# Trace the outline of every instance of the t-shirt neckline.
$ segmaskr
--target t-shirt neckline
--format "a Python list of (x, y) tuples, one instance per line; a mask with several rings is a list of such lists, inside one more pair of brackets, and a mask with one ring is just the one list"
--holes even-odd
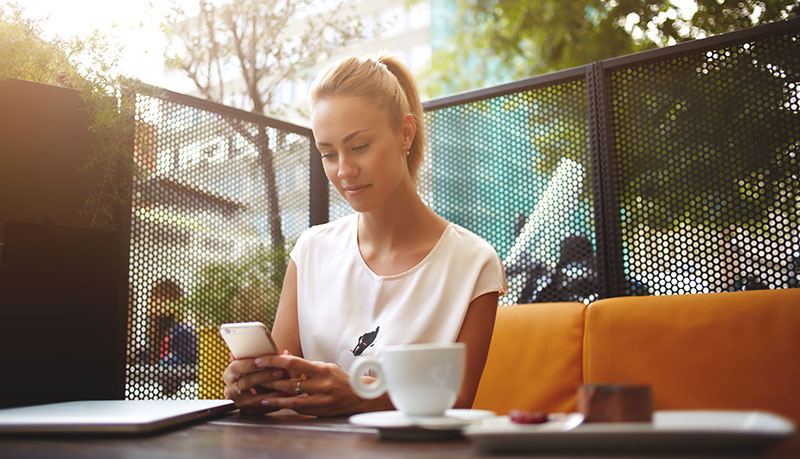
[(351, 226), (352, 234), (351, 238), (353, 251), (355, 251), (355, 255), (366, 272), (376, 280), (391, 280), (401, 278), (409, 275), (419, 270), (432, 258), (448, 235), (451, 231), (453, 226), (452, 222), (447, 222), (447, 225), (434, 246), (417, 264), (405, 271), (397, 274), (387, 275), (380, 275), (374, 272), (368, 265), (361, 254), (358, 242), (358, 226), (359, 214), (356, 213)]

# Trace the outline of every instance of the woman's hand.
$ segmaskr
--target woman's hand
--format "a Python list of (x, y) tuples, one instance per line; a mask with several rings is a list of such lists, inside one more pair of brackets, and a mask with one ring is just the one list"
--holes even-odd
[(232, 361), (223, 373), (223, 379), (225, 383), (224, 396), (233, 401), (237, 407), (245, 414), (262, 414), (268, 412), (275, 411), (280, 408), (265, 406), (261, 404), (261, 398), (268, 390), (265, 385), (274, 381), (287, 378), (285, 370), (274, 368), (259, 368), (254, 363), (254, 359), (241, 359)]
[[(320, 416), (331, 416), (349, 414), (367, 411), (390, 410), (393, 406), (386, 395), (374, 400), (366, 400), (361, 398), (352, 391), (349, 382), (349, 373), (334, 364), (310, 361), (290, 355), (272, 355), (260, 357), (250, 362), (254, 368), (268, 371), (271, 377), (262, 380), (242, 378), (242, 393), (247, 385), (255, 381), (262, 386), (275, 391), (264, 394), (258, 394), (242, 402), (249, 407), (255, 408), (257, 402), (264, 412), (285, 408), (293, 409), (299, 413)], [(279, 372), (294, 376), (293, 378), (276, 378)], [(298, 387), (302, 394), (296, 396)]]

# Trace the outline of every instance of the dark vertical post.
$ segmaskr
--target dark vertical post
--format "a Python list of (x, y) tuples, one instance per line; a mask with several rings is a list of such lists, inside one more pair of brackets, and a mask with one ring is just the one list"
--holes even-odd
[(135, 162), (136, 138), (136, 91), (129, 88), (123, 88), (123, 110), (125, 110), (126, 122), (130, 123), (126, 143), (130, 146), (127, 166), (123, 163), (117, 172), (116, 180), (123, 196), (121, 202), (115, 206), (114, 220), (119, 239), (118, 247), (120, 251), (117, 278), (118, 314), (117, 323), (121, 344), (116, 361), (117, 366), (114, 370), (114, 374), (120, 378), (120, 399), (124, 399), (127, 395), (125, 391), (127, 376), (129, 326), (133, 325), (132, 317), (135, 301), (130, 276), (130, 256), (132, 239), (133, 197), (134, 176), (138, 167)]
[(619, 200), (617, 194), (618, 184), (615, 184), (615, 158), (611, 109), (611, 92), (607, 74), (601, 61), (586, 66), (586, 80), (588, 104), (588, 110), (593, 176), (593, 192), (595, 216), (598, 270), (601, 298), (605, 298), (625, 295), (624, 281), (625, 277), (622, 253)]
[(328, 222), (329, 218), (329, 204), (328, 183), (323, 169), (319, 151), (316, 147), (313, 135), (309, 134), (309, 139), (310, 143), (309, 154), (310, 197), (310, 203), (309, 226), (312, 226)]

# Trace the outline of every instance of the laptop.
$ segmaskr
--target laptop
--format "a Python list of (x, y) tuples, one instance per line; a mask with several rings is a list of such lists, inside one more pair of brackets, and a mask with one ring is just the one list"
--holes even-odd
[(9, 434), (144, 434), (195, 421), (212, 418), (223, 414), (235, 408), (233, 402), (226, 400), (93, 400), (91, 401), (77, 401), (13, 408), (0, 409), (0, 435)]

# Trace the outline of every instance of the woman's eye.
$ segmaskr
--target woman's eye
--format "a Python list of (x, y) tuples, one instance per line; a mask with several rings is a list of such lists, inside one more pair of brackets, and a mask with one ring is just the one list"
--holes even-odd
[(321, 158), (324, 160), (329, 159), (333, 159), (336, 155), (336, 153), (325, 153), (321, 155)]
[(364, 144), (362, 145), (354, 146), (353, 149), (355, 151), (363, 150), (367, 148), (370, 145), (368, 144)]

